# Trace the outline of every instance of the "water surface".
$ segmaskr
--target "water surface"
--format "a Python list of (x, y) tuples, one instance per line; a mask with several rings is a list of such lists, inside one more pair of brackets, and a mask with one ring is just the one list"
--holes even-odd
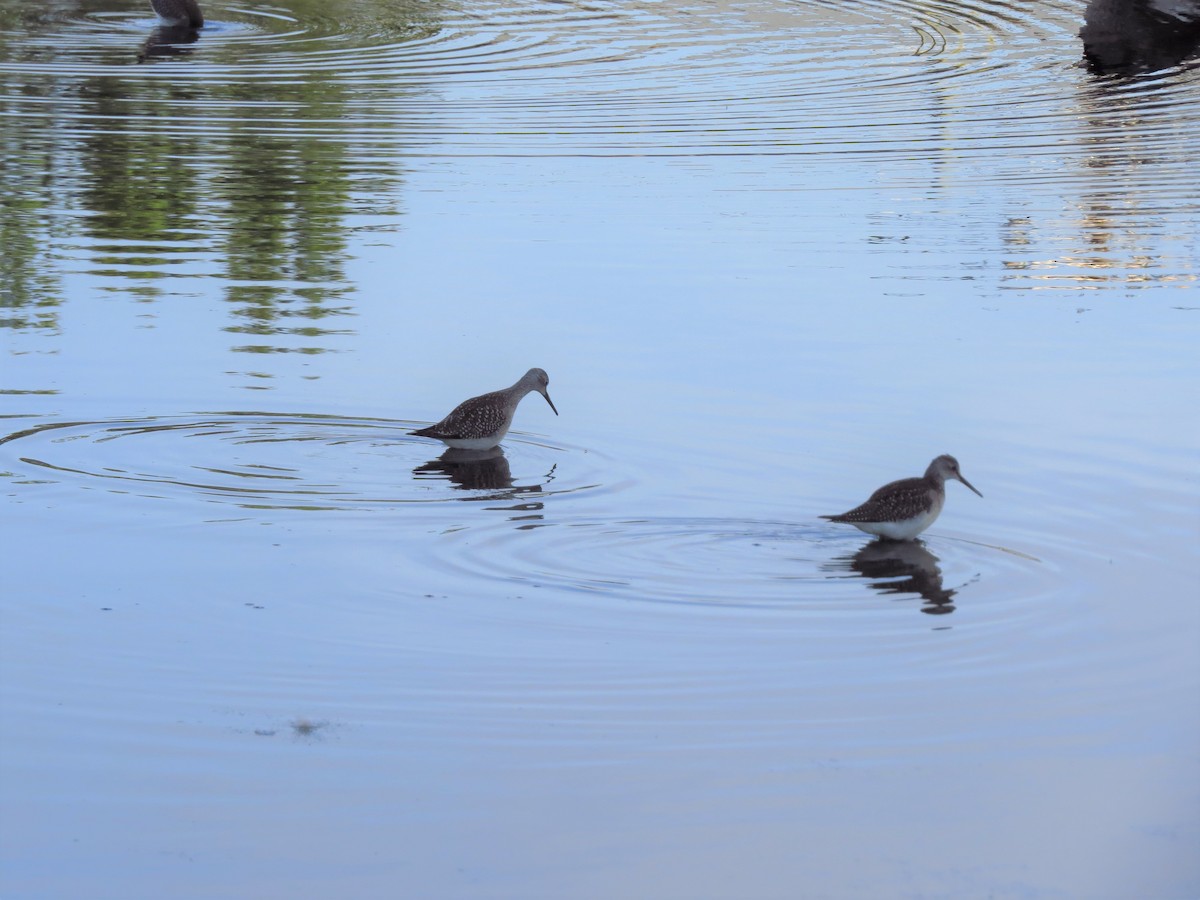
[[(303, 896), (724, 897), (1190, 897), (1200, 893), (1200, 714), (1198, 322), (1200, 73), (1194, 57), (1147, 71), (1101, 74), (1081, 65), (1082, 2), (489, 3), (210, 3), (199, 35), (164, 34), (141, 3), (0, 1), (0, 486), (6, 550), (0, 654), (0, 886), (19, 897)], [(916, 543), (894, 547), (822, 519), (951, 451), (983, 499), (952, 483), (943, 517)], [(500, 452), (463, 456), (406, 433), (535, 365), (547, 368), (560, 417), (529, 401)]]

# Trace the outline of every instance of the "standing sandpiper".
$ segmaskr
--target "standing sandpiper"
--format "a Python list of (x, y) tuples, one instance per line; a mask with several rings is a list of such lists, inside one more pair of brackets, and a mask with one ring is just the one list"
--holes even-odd
[(460, 404), (438, 423), (408, 433), (440, 440), (452, 448), (482, 450), (496, 446), (503, 440), (510, 428), (517, 405), (529, 392), (536, 391), (544, 397), (557, 416), (557, 411), (547, 392), (548, 374), (540, 368), (532, 368), (511, 387), (471, 398)]
[(151, 6), (164, 25), (176, 27), (186, 27), (197, 29), (204, 27), (204, 18), (196, 0), (151, 0)]
[(945, 501), (945, 481), (949, 478), (959, 480), (979, 496), (984, 496), (962, 476), (956, 458), (942, 454), (933, 460), (922, 477), (903, 479), (889, 483), (875, 491), (865, 503), (843, 514), (820, 516), (831, 521), (850, 524), (865, 532), (893, 540), (910, 540), (927, 528), (939, 517)]

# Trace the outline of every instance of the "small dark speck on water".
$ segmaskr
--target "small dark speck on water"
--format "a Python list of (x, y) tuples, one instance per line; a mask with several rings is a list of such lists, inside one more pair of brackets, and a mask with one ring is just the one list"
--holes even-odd
[(254, 734), (260, 736), (274, 736), (277, 732), (273, 729), (255, 729)]
[(290, 723), (292, 728), (298, 736), (307, 737), (311, 737), (318, 731), (326, 727), (328, 722), (315, 722), (301, 718)]

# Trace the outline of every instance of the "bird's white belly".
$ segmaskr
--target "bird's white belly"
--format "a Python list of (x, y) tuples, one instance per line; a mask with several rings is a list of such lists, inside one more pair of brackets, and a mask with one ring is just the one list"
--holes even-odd
[(940, 512), (940, 507), (935, 507), (913, 518), (891, 522), (856, 522), (851, 524), (863, 531), (881, 537), (893, 540), (908, 540), (915, 537), (930, 526), (937, 519)]
[(457, 449), (480, 450), (489, 449), (496, 446), (503, 440), (507, 433), (507, 428), (491, 436), (480, 438), (440, 438), (447, 446)]

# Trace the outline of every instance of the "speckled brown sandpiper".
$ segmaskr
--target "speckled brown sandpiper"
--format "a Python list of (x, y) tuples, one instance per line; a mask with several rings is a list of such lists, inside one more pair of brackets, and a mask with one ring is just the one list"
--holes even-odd
[(962, 476), (956, 458), (942, 454), (933, 460), (922, 477), (908, 478), (889, 483), (875, 491), (865, 503), (843, 514), (820, 516), (834, 522), (850, 524), (865, 532), (892, 540), (910, 540), (930, 526), (939, 516), (945, 501), (945, 482), (949, 477), (960, 481), (979, 496), (984, 496)]
[(510, 429), (517, 406), (528, 393), (536, 391), (544, 397), (557, 416), (557, 411), (547, 392), (548, 374), (540, 368), (532, 368), (511, 387), (470, 398), (457, 406), (438, 423), (408, 433), (437, 439), (454, 448), (480, 450), (491, 448), (499, 444)]

